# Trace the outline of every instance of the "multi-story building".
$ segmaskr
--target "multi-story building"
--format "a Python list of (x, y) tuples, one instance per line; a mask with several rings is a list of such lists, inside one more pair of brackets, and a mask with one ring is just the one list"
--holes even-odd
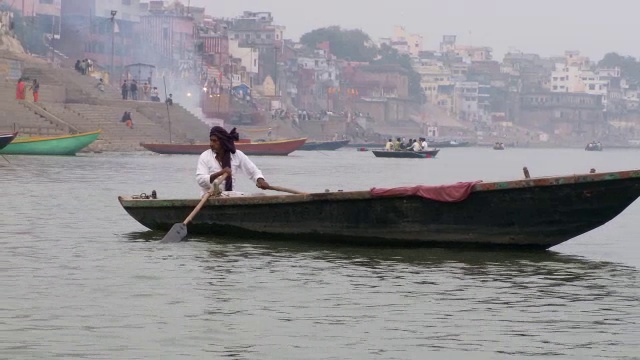
[(453, 50), (453, 53), (462, 58), (465, 62), (483, 61), (487, 61), (492, 60), (492, 48), (484, 46), (478, 46), (460, 45), (456, 44)]
[(113, 66), (116, 70), (121, 69), (132, 62), (137, 38), (135, 28), (140, 21), (140, 15), (145, 12), (141, 9), (140, 0), (61, 0), (61, 36), (59, 49), (69, 57), (69, 61), (73, 63), (77, 59), (90, 58), (100, 67), (109, 69), (113, 58)]
[(606, 126), (604, 107), (601, 96), (582, 93), (539, 93), (521, 94), (520, 103), (519, 124), (540, 129), (559, 137), (568, 136), (583, 135), (590, 140)]
[[(255, 12), (245, 11), (242, 15), (236, 18), (232, 21), (228, 30), (230, 49), (232, 56), (236, 58), (245, 58), (247, 53), (249, 53), (250, 61), (255, 62), (258, 68), (257, 76), (251, 75), (252, 83), (262, 83), (269, 75), (273, 80), (278, 88), (277, 77), (278, 74), (276, 65), (278, 61), (278, 57), (284, 47), (283, 38), (285, 27), (273, 24), (273, 18), (270, 12)], [(243, 62), (243, 66), (253, 69), (254, 63), (248, 65)], [(256, 51), (247, 51), (246, 49), (256, 49)]]
[[(26, 23), (24, 34), (21, 34), (21, 40), (25, 48), (30, 52), (43, 54), (51, 50), (51, 44), (54, 49), (57, 45), (52, 38), (59, 39), (61, 23), (60, 19), (61, 7), (61, 0), (23, 0), (21, 1), (6, 1), (12, 8), (22, 15)], [(42, 34), (45, 34), (46, 46), (43, 42)]]
[(480, 84), (476, 82), (459, 82), (455, 84), (453, 100), (454, 100), (453, 108), (459, 119), (473, 122), (480, 120), (479, 93)]
[(578, 66), (561, 63), (557, 63), (554, 70), (551, 74), (549, 88), (551, 92), (560, 92), (575, 93), (584, 92), (585, 88), (584, 84), (581, 78), (582, 69)]
[(401, 54), (406, 54), (417, 57), (422, 50), (424, 40), (422, 35), (408, 33), (404, 27), (396, 25), (394, 28), (393, 35), (388, 38), (383, 38), (379, 39), (379, 44), (386, 44), (395, 49)]
[(182, 73), (193, 70), (196, 51), (196, 42), (198, 35), (194, 26), (194, 19), (190, 14), (188, 9), (179, 3), (174, 3), (172, 7), (149, 8), (148, 12), (140, 14), (139, 30), (136, 35), (142, 40), (136, 48), (135, 57), (139, 61), (170, 69), (180, 69)]
[(420, 84), (424, 92), (428, 102), (435, 104), (440, 100), (438, 90), (442, 85), (453, 85), (452, 76), (450, 68), (446, 67), (441, 61), (435, 60), (421, 59), (414, 67), (416, 72), (421, 76), (421, 80)]

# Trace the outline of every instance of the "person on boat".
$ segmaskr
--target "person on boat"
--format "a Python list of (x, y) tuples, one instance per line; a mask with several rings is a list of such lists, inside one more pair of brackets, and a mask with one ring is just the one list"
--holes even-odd
[(426, 140), (426, 138), (421, 138), (420, 140), (422, 141), (421, 146), (423, 150), (427, 150), (428, 148), (428, 144)]
[(400, 149), (401, 139), (398, 137), (394, 143), (394, 151), (399, 151)]
[(387, 142), (385, 147), (385, 151), (394, 151), (394, 144), (391, 138), (389, 138)]
[(414, 152), (418, 152), (422, 150), (422, 147), (418, 139), (415, 139), (411, 147), (411, 148)]
[(230, 132), (219, 126), (214, 126), (210, 132), (210, 149), (202, 153), (198, 160), (196, 175), (197, 182), (201, 189), (202, 196), (209, 191), (214, 180), (225, 173), (229, 174), (224, 183), (224, 190), (227, 195), (245, 195), (242, 193), (235, 192), (236, 174), (243, 173), (255, 183), (258, 188), (265, 190), (269, 189), (269, 185), (265, 179), (260, 169), (241, 151), (235, 148), (235, 141), (239, 141), (239, 136), (234, 127)]

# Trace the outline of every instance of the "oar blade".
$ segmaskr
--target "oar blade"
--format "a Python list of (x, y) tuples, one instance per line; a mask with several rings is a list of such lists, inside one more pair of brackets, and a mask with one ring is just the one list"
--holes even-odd
[(183, 223), (175, 223), (170, 230), (163, 238), (160, 242), (163, 243), (172, 243), (179, 242), (185, 239), (187, 235), (187, 226)]

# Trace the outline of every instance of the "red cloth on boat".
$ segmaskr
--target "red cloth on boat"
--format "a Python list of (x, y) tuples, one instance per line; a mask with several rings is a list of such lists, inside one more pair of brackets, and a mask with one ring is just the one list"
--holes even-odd
[(421, 185), (409, 187), (383, 188), (371, 188), (370, 192), (372, 196), (377, 197), (406, 196), (418, 196), (436, 201), (447, 202), (459, 202), (465, 200), (471, 192), (473, 186), (481, 182), (482, 181), (473, 181), (471, 182), (459, 182), (454, 184), (433, 186)]

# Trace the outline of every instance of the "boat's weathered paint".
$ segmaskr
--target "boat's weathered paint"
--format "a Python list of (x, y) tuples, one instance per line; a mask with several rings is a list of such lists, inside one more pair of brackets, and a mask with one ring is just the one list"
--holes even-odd
[(325, 151), (336, 150), (347, 145), (351, 140), (339, 140), (337, 141), (333, 141), (311, 142), (307, 141), (303, 146), (298, 149), (299, 150), (307, 151), (320, 150)]
[(92, 143), (97, 139), (101, 132), (101, 130), (96, 131), (69, 135), (46, 137), (31, 137), (17, 138), (3, 149), (0, 150), (0, 154), (25, 155), (74, 155), (78, 152)]
[(377, 157), (384, 158), (433, 158), (439, 153), (440, 149), (435, 149), (431, 150), (415, 151), (408, 150), (394, 151), (376, 150), (372, 150), (373, 154)]
[[(415, 196), (373, 197), (369, 191), (318, 193), (300, 195), (240, 197), (210, 199), (189, 225), (189, 233), (204, 235), (256, 236), (266, 238), (359, 242), (365, 244), (374, 244), (444, 246), (469, 246), (547, 249), (600, 226), (617, 216), (640, 196), (640, 170), (539, 178), (511, 181), (480, 183), (475, 185), (469, 197), (461, 202), (440, 202)], [(182, 221), (193, 209), (200, 200), (148, 200), (119, 197), (120, 203), (132, 217), (150, 229), (168, 231), (174, 223)]]
[(17, 132), (13, 132), (15, 133), (4, 133), (0, 134), (0, 150), (4, 148), (8, 145), (16, 138), (17, 134)]
[[(235, 142), (236, 149), (240, 150), (247, 155), (264, 155), (285, 156), (298, 149), (305, 143), (306, 138), (301, 138), (297, 139), (292, 139), (261, 142)], [(199, 155), (210, 148), (210, 144), (177, 144), (145, 143), (140, 143), (141, 146), (150, 151), (162, 154), (195, 154)]]

